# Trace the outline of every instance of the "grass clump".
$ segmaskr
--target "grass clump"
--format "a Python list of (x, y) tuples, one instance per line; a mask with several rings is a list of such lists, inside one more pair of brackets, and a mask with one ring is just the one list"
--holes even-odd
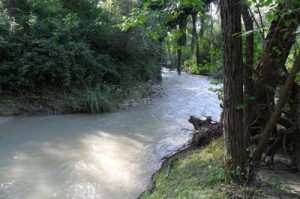
[(111, 105), (108, 99), (109, 96), (110, 98), (109, 94), (104, 94), (99, 87), (97, 87), (94, 89), (90, 88), (86, 89), (85, 96), (85, 101), (87, 109), (89, 112), (94, 113), (106, 112), (111, 110)]
[(223, 149), (222, 145), (223, 143), (223, 139), (218, 139), (205, 149), (196, 149), (177, 156), (176, 160), (172, 161), (172, 167), (170, 171), (170, 175), (166, 177), (168, 167), (163, 167), (159, 172), (155, 174), (153, 184), (141, 197), (143, 199), (172, 198), (188, 199), (215, 198), (224, 198), (226, 197), (225, 193), (221, 192), (220, 188), (224, 179), (223, 163), (222, 159)]
[(282, 194), (289, 194), (293, 193), (293, 189), (290, 187), (284, 184), (283, 183), (280, 179), (271, 176), (267, 181), (267, 185), (268, 185)]

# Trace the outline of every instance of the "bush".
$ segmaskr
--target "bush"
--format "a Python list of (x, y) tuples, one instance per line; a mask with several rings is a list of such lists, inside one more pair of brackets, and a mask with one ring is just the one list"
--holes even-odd
[[(13, 16), (9, 17), (5, 14), (0, 14), (0, 30), (1, 34), (0, 39), (0, 83), (3, 87), (11, 89), (23, 89), (28, 90), (41, 89), (44, 87), (59, 87), (65, 90), (76, 88), (95, 88), (99, 85), (111, 84), (114, 85), (131, 84), (137, 81), (145, 81), (151, 79), (158, 78), (160, 73), (160, 54), (161, 50), (158, 44), (146, 37), (142, 29), (137, 29), (132, 32), (125, 33), (119, 31), (108, 17), (107, 11), (97, 7), (95, 3), (87, 0), (78, 0), (66, 1), (62, 0), (47, 2), (28, 0), (23, 2), (17, 0), (13, 12)], [(0, 8), (4, 13), (5, 9), (1, 3)]]

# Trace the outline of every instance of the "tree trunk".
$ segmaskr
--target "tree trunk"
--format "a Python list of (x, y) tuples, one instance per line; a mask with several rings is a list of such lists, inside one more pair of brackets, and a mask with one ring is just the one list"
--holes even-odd
[[(295, 122), (295, 124), (300, 124), (300, 86), (296, 83), (294, 83), (291, 89), (288, 102), (289, 102), (290, 112), (291, 119)], [(298, 128), (295, 133), (292, 137), (292, 147), (291, 162), (291, 166), (292, 170), (297, 171), (299, 171), (299, 167), (300, 147), (300, 135), (299, 131), (300, 126), (298, 125)]]
[(268, 142), (270, 135), (274, 128), (276, 124), (279, 120), (283, 109), (289, 94), (289, 92), (293, 85), (295, 80), (296, 76), (300, 69), (300, 53), (296, 58), (296, 59), (288, 77), (286, 81), (283, 89), (281, 94), (280, 95), (278, 102), (274, 111), (271, 117), (265, 127), (256, 150), (254, 154), (254, 160), (256, 161), (260, 161), (262, 154), (266, 148), (268, 144)]
[(13, 14), (13, 10), (15, 5), (14, 0), (8, 0), (7, 5), (7, 14), (8, 16), (12, 16)]
[(243, 125), (243, 111), (238, 109), (236, 106), (243, 103), (243, 77), (242, 58), (242, 46), (241, 37), (235, 35), (241, 32), (241, 5), (239, 0), (221, 0), (220, 2), (222, 35), (223, 36), (224, 66), (224, 100), (223, 105), (224, 117), (224, 121), (223, 125), (225, 142), (225, 154), (224, 158), (225, 170), (225, 178), (226, 182), (232, 182), (242, 183), (245, 179), (245, 172), (246, 152), (244, 144)]
[(182, 51), (182, 47), (184, 47), (186, 43), (186, 33), (187, 19), (187, 15), (184, 13), (183, 12), (179, 18), (179, 29), (182, 34), (182, 36), (178, 38), (177, 42), (178, 46), (177, 53), (178, 58), (177, 63), (177, 70), (179, 76), (181, 73), (181, 68), (183, 60)]
[[(274, 96), (275, 90), (280, 81), (280, 71), (283, 71), (285, 68), (285, 63), (292, 47), (295, 42), (295, 32), (300, 22), (300, 12), (299, 10), (300, 2), (293, 2), (287, 1), (284, 3), (279, 5), (277, 9), (278, 16), (277, 19), (273, 20), (269, 29), (268, 34), (266, 38), (265, 45), (265, 51), (263, 56), (257, 61), (255, 69), (256, 73), (260, 75), (259, 77), (256, 77), (255, 86), (256, 90), (255, 91), (256, 103), (260, 104), (264, 104), (268, 106), (271, 112), (274, 105)], [(291, 14), (285, 14), (291, 10), (295, 11)]]
[(193, 55), (194, 53), (195, 45), (198, 45), (198, 37), (196, 28), (197, 20), (197, 16), (198, 12), (193, 12), (192, 15), (192, 34), (191, 49), (191, 54)]
[[(243, 125), (244, 123), (245, 142), (246, 146), (249, 146), (250, 142), (250, 130), (251, 118), (251, 113), (253, 109), (250, 98), (248, 98), (252, 95), (253, 91), (253, 88), (252, 73), (254, 61), (254, 37), (253, 33), (246, 35), (245, 49), (246, 59), (245, 58), (244, 69), (244, 103), (246, 106), (244, 109), (244, 120)], [(246, 32), (247, 31), (252, 31), (253, 29), (253, 22), (249, 12), (248, 11), (248, 7), (242, 3), (241, 8), (242, 17), (243, 19)]]
[[(210, 48), (212, 51), (215, 47), (215, 43), (214, 30), (214, 23), (212, 9), (212, 5), (209, 6), (211, 18), (210, 25), (210, 39), (211, 39), (210, 44)], [(215, 62), (213, 53), (211, 52), (210, 54), (211, 64), (214, 64)]]
[[(199, 40), (196, 28), (197, 20), (198, 11), (197, 13), (193, 13), (192, 15), (193, 31), (193, 35), (194, 41), (193, 46), (196, 46), (196, 61), (198, 67), (200, 64), (200, 55)], [(192, 55), (194, 52), (194, 47), (192, 47)]]
[[(204, 41), (204, 30), (205, 20), (204, 16), (202, 16), (200, 22), (201, 23), (199, 36), (200, 40)], [(205, 57), (202, 57), (202, 62), (201, 59), (200, 50), (200, 46), (199, 49), (197, 61), (197, 65), (200, 66), (201, 64), (201, 62), (204, 63), (204, 59), (203, 58)], [(209, 71), (208, 70), (204, 70), (202, 69), (200, 73), (202, 75), (208, 75), (209, 73)], [(202, 47), (202, 51), (207, 51), (207, 49), (203, 44)], [(205, 15), (208, 10), (208, 8), (207, 6), (205, 12), (203, 12), (203, 15)], [(202, 53), (203, 55), (206, 53)]]

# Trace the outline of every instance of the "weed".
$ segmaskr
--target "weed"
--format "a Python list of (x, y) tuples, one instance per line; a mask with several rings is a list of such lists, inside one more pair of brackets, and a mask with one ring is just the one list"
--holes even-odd
[(87, 107), (87, 108), (91, 113), (95, 113), (106, 112), (111, 110), (111, 105), (108, 100), (106, 96), (102, 94), (102, 93), (99, 87), (95, 87), (97, 88), (87, 88), (85, 94), (85, 103)]
[(267, 184), (273, 188), (274, 189), (283, 194), (289, 194), (294, 192), (294, 190), (290, 187), (286, 185), (284, 185), (282, 181), (279, 179), (275, 177), (271, 177), (267, 180)]

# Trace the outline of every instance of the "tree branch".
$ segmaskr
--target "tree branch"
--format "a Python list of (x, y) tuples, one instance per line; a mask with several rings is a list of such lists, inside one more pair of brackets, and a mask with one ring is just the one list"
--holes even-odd
[(273, 113), (265, 127), (263, 132), (262, 132), (260, 141), (254, 154), (254, 160), (256, 161), (260, 161), (263, 151), (266, 149), (270, 135), (274, 128), (276, 124), (279, 120), (283, 109), (289, 94), (289, 92), (295, 80), (296, 76), (300, 69), (300, 54), (298, 54), (295, 61), (293, 66), (287, 79), (284, 86), (279, 98), (278, 102)]

